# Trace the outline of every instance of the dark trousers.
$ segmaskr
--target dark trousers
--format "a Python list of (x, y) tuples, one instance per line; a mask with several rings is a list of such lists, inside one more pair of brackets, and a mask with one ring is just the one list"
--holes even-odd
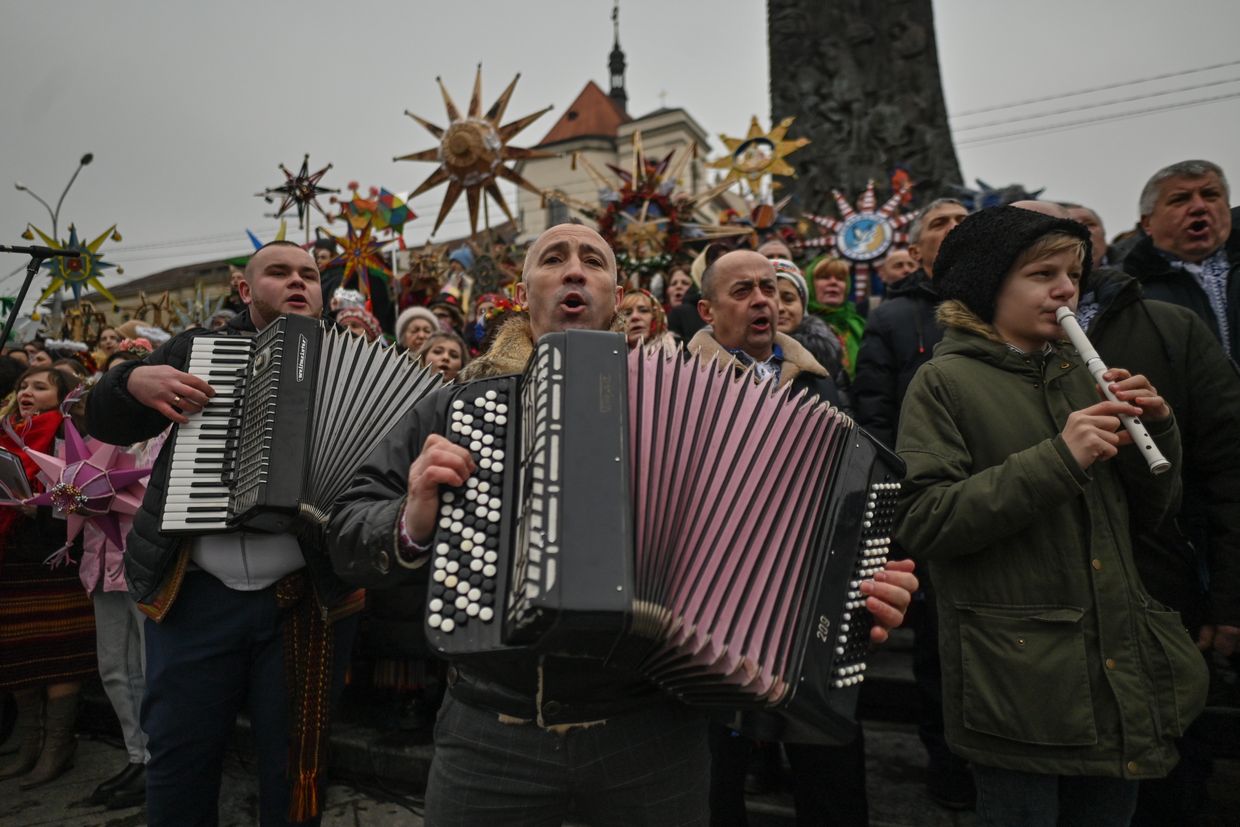
[(1121, 778), (1046, 775), (975, 765), (973, 771), (978, 792), (977, 807), (977, 827), (1127, 827), (1131, 821), (1137, 799), (1138, 783)]
[(497, 715), (456, 700), (449, 689), (435, 728), (435, 749), (426, 796), (425, 822), (431, 827), (472, 827), (476, 825), (504, 825), (508, 827), (558, 827), (570, 816), (594, 827), (668, 827), (706, 824), (709, 755), (704, 716), (676, 703), (654, 701), (650, 707), (561, 733), (544, 730), (532, 723), (504, 723)]
[[(142, 729), (148, 734), (150, 758), (147, 768), (147, 818), (151, 827), (214, 827), (219, 823), (218, 803), (225, 750), (235, 731), (238, 712), (246, 710), (251, 720), (259, 785), (259, 812), (262, 825), (287, 825), (291, 786), (287, 770), (289, 747), (289, 705), (284, 676), (282, 626), (284, 612), (276, 606), (274, 586), (251, 593), (230, 589), (210, 574), (195, 570), (187, 574), (173, 606), (161, 623), (146, 620), (147, 687), (141, 708)], [(333, 696), (338, 696), (356, 622), (350, 619), (337, 624), (334, 654)]]
[[(856, 738), (843, 745), (784, 744), (793, 776), (793, 793), (797, 827), (863, 827), (869, 823), (863, 733), (858, 726)], [(744, 827), (748, 823), (745, 806), (744, 781), (754, 742), (723, 725), (712, 722), (710, 726), (710, 744), (712, 756), (710, 800), (712, 827)]]

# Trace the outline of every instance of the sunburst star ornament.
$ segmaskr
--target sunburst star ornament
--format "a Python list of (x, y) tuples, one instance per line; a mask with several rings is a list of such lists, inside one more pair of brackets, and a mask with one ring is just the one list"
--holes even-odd
[[(729, 154), (708, 163), (710, 168), (728, 170), (723, 183), (730, 184), (735, 181), (745, 180), (753, 192), (759, 192), (764, 178), (770, 176), (795, 177), (795, 170), (784, 158), (810, 143), (808, 138), (784, 139), (787, 132), (795, 120), (795, 116), (786, 118), (768, 132), (762, 130), (757, 117), (753, 116), (746, 136), (742, 138), (719, 135)], [(771, 187), (779, 187), (778, 182), (771, 181)]]
[(437, 78), (450, 124), (444, 129), (408, 111), (408, 115), (440, 141), (437, 147), (397, 157), (393, 160), (437, 162), (440, 166), (408, 196), (409, 200), (446, 182), (448, 186), (432, 234), (437, 231), (463, 191), (468, 203), (471, 233), (477, 233), (479, 207), (484, 192), (497, 204), (509, 221), (514, 221), (513, 216), (498, 186), (497, 179), (502, 178), (538, 195), (542, 192), (504, 163), (511, 160), (551, 157), (553, 153), (509, 146), (510, 140), (553, 107), (548, 107), (503, 125), (501, 122), (520, 74), (518, 74), (484, 115), (481, 109), (481, 65), (479, 63), (467, 114), (462, 116), (443, 84), (441, 78)]
[(386, 279), (391, 277), (392, 272), (382, 253), (383, 242), (373, 238), (373, 228), (368, 222), (358, 231), (351, 223), (347, 228), (347, 232), (343, 237), (327, 233), (340, 246), (340, 253), (328, 266), (342, 266), (341, 287), (356, 286), (369, 301), (371, 293), (370, 279), (372, 275)]
[[(50, 296), (67, 286), (71, 291), (75, 300), (80, 299), (83, 286), (90, 286), (114, 304), (118, 301), (99, 280), (103, 270), (116, 266), (103, 260), (99, 250), (105, 240), (121, 241), (121, 237), (114, 224), (89, 243), (84, 243), (79, 239), (75, 226), (71, 224), (69, 228), (70, 233), (68, 241), (57, 241), (32, 225), (28, 227), (51, 249), (75, 250), (80, 254), (78, 258), (55, 257), (43, 263), (43, 267), (51, 273), (52, 281), (37, 300), (36, 305), (40, 305)], [(123, 272), (119, 267), (117, 273)]]
[(803, 249), (834, 247), (840, 256), (854, 264), (854, 300), (859, 302), (868, 296), (869, 280), (874, 262), (886, 254), (893, 244), (906, 243), (907, 235), (904, 229), (915, 217), (915, 212), (899, 213), (902, 200), (913, 184), (907, 180), (880, 208), (876, 208), (875, 182), (871, 180), (854, 209), (837, 189), (832, 192), (841, 219), (811, 214), (804, 215), (825, 231), (821, 237), (806, 240), (797, 246)]
[(318, 195), (338, 192), (338, 190), (320, 186), (319, 182), (332, 167), (330, 163), (316, 172), (310, 174), (307, 152), (298, 173), (294, 174), (281, 163), (279, 167), (287, 179), (283, 185), (266, 189), (257, 195), (271, 203), (277, 194), (282, 198), (276, 213), (278, 219), (295, 204), (300, 229), (305, 227), (305, 219), (310, 207), (314, 207), (326, 219), (331, 220), (317, 200)]
[(115, 446), (80, 437), (70, 418), (65, 418), (64, 426), (63, 458), (27, 449), (27, 453), (39, 467), (39, 477), (47, 490), (25, 501), (25, 505), (50, 506), (67, 520), (67, 543), (47, 560), (53, 567), (68, 562), (67, 550), (88, 521), (93, 522), (114, 546), (122, 549), (124, 536), (141, 505), (146, 486), (143, 481), (152, 472), (150, 467), (136, 468), (134, 456)]

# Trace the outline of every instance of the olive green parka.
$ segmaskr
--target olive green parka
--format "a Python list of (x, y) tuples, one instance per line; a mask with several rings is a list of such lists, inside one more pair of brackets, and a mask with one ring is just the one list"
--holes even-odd
[[(1155, 526), (1178, 502), (1179, 474), (1152, 475), (1135, 448), (1122, 448), (1119, 457), (1082, 471), (1060, 435), (1070, 413), (1099, 401), (1093, 379), (1067, 343), (1043, 354), (1023, 354), (1005, 345), (992, 328), (957, 301), (939, 306), (945, 337), (911, 383), (901, 414), (897, 451), (908, 467), (898, 513), (897, 541), (918, 561), (928, 561), (938, 600), (946, 736), (954, 753), (983, 765), (1037, 773), (1142, 778), (1164, 776), (1178, 760), (1174, 742), (1205, 704), (1206, 668), (1177, 615), (1148, 597), (1133, 562), (1128, 510), (1138, 517), (1133, 526)], [(1173, 466), (1181, 461), (1175, 417), (1146, 425)]]

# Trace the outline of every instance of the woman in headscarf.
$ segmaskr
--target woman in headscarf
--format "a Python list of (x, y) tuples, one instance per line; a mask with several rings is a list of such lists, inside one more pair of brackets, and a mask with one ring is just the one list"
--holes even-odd
[(833, 330), (843, 346), (843, 366), (851, 379), (855, 373), (857, 356), (865, 326), (865, 320), (848, 298), (851, 293), (852, 278), (849, 263), (833, 255), (825, 255), (813, 260), (806, 270), (810, 278), (809, 312), (821, 318)]

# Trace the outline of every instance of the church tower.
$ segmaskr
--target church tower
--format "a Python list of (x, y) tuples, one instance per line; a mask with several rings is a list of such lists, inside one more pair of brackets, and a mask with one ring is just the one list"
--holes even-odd
[(613, 48), (609, 57), (610, 87), (608, 95), (615, 103), (621, 112), (627, 115), (627, 94), (624, 87), (624, 81), (626, 62), (624, 52), (620, 49), (619, 38), (618, 10), (619, 0), (615, 0), (611, 17), (613, 23), (614, 37)]

